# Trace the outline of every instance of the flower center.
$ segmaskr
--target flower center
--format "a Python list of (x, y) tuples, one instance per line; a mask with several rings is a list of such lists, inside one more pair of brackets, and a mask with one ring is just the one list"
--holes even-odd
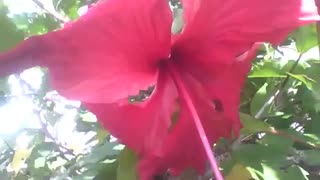
[[(193, 103), (191, 97), (188, 92), (180, 76), (179, 72), (177, 72), (173, 63), (167, 63), (168, 67), (168, 70), (175, 84), (179, 94), (180, 100), (185, 102), (180, 102), (186, 104), (190, 114), (193, 118), (194, 122), (200, 138), (210, 163), (213, 171), (217, 180), (223, 180), (223, 177), (219, 169), (219, 167), (212, 151), (211, 146), (208, 140), (199, 116)], [(217, 106), (218, 110), (220, 101), (215, 102), (215, 104), (219, 104)]]

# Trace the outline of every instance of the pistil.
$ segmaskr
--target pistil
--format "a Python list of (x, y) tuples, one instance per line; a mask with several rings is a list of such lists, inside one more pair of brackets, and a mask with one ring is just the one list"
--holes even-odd
[(215, 158), (209, 142), (200, 119), (190, 95), (189, 94), (181, 78), (179, 73), (175, 68), (173, 63), (167, 63), (168, 65), (168, 69), (178, 90), (179, 94), (181, 98), (181, 101), (185, 101), (186, 104), (190, 114), (193, 118), (196, 128), (201, 140), (207, 156), (209, 160), (212, 170), (214, 173), (216, 180), (223, 180), (223, 177), (219, 169), (219, 167)]

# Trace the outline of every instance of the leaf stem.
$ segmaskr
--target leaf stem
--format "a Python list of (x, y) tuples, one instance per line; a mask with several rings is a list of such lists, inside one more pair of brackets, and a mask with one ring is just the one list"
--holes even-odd
[(182, 80), (181, 79), (179, 74), (174, 67), (172, 63), (168, 63), (168, 67), (169, 71), (170, 72), (178, 90), (180, 95), (181, 95), (182, 99), (186, 104), (193, 119), (197, 130), (203, 145), (207, 156), (209, 160), (212, 170), (214, 173), (216, 180), (223, 180), (223, 177), (219, 169), (216, 158), (215, 158), (210, 144), (208, 140), (202, 124), (198, 114), (190, 96)]

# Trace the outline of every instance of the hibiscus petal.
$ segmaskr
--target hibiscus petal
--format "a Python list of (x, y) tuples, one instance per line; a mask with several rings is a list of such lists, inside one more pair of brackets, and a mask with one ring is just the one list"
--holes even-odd
[[(165, 168), (169, 168), (172, 174), (176, 175), (189, 168), (195, 168), (199, 173), (203, 173), (208, 159), (200, 137), (189, 109), (184, 99), (179, 99), (180, 103), (180, 107), (179, 118), (167, 137), (160, 149), (161, 154), (155, 157), (153, 153), (143, 158), (139, 168), (142, 173), (142, 177), (145, 179), (156, 172), (165, 170)], [(232, 133), (232, 125), (228, 119), (227, 121), (222, 113), (218, 112), (216, 108), (203, 88), (201, 84), (188, 74), (183, 73), (182, 77), (190, 96), (191, 96), (193, 102), (201, 121), (207, 136), (210, 145), (215, 142), (221, 137), (225, 137), (230, 138)]]
[(167, 134), (171, 123), (171, 117), (176, 108), (176, 104), (175, 101), (177, 97), (177, 93), (172, 81), (168, 74), (162, 71), (160, 74), (156, 87), (152, 95), (144, 103), (135, 103), (127, 104), (129, 103), (117, 104), (101, 104), (85, 103), (86, 107), (95, 114), (104, 127), (109, 131), (123, 143), (127, 145), (142, 157), (146, 154), (150, 154), (154, 153), (156, 148), (161, 145)]
[(192, 73), (204, 82), (208, 76), (212, 76), (218, 73), (225, 71), (225, 66), (232, 64), (236, 57), (245, 52), (256, 42), (263, 42), (280, 43), (287, 35), (291, 31), (298, 26), (318, 20), (317, 9), (313, 0), (284, 0), (280, 2), (277, 0), (227, 0), (223, 1), (217, 0), (182, 0), (184, 11), (185, 26), (181, 34), (174, 42), (174, 50), (179, 57), (177, 61), (180, 67)]
[(14, 71), (14, 63), (21, 64), (24, 59), (32, 54), (33, 59), (31, 63), (27, 63), (27, 67), (34, 65), (43, 65), (49, 68), (50, 77), (53, 88), (58, 90), (60, 93), (68, 98), (94, 103), (110, 103), (125, 98), (129, 95), (137, 94), (141, 89), (145, 89), (152, 85), (154, 85), (157, 77), (158, 70), (156, 66), (160, 59), (168, 57), (170, 50), (170, 33), (172, 20), (172, 16), (167, 2), (162, 0), (141, 0), (137, 1), (125, 0), (108, 0), (100, 3), (95, 7), (92, 7), (87, 14), (83, 16), (77, 21), (66, 24), (63, 29), (37, 38), (30, 38), (26, 44), (33, 44), (36, 39), (45, 39), (36, 45), (26, 46), (22, 45), (7, 54), (1, 56), (0, 63), (0, 71), (5, 71), (9, 73)]
[(218, 0), (182, 0), (184, 8), (184, 15), (186, 23), (184, 32), (194, 37), (199, 36), (207, 36), (212, 40), (218, 41), (227, 39), (234, 41), (238, 40), (251, 42), (265, 42), (280, 43), (287, 34), (295, 28), (302, 25), (319, 20), (319, 18), (314, 0), (282, 0), (281, 3), (276, 0), (271, 0), (267, 1), (263, 0), (244, 0), (240, 1), (234, 0), (226, 0), (222, 2)]
[(240, 121), (239, 114), (240, 97), (243, 86), (247, 78), (247, 75), (250, 70), (251, 66), (251, 61), (256, 57), (256, 50), (261, 46), (255, 43), (249, 51), (238, 57), (236, 61), (224, 71), (216, 76), (215, 75), (214, 80), (203, 84), (204, 87), (210, 98), (220, 103), (219, 104), (221, 111), (229, 122), (227, 123), (232, 124), (233, 135), (238, 136), (240, 132), (242, 126)]

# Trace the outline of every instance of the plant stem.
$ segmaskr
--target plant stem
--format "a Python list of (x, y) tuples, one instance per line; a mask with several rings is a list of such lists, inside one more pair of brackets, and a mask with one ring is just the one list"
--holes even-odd
[(210, 144), (208, 140), (202, 124), (198, 114), (190, 96), (184, 84), (181, 79), (179, 74), (176, 70), (172, 63), (168, 63), (168, 67), (169, 71), (170, 72), (178, 90), (181, 98), (186, 104), (191, 115), (192, 116), (197, 130), (203, 145), (207, 156), (209, 160), (212, 170), (214, 173), (216, 180), (223, 180), (223, 177), (219, 169), (219, 167), (215, 158)]

